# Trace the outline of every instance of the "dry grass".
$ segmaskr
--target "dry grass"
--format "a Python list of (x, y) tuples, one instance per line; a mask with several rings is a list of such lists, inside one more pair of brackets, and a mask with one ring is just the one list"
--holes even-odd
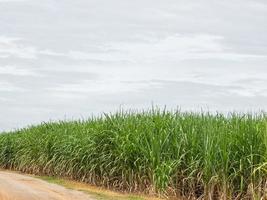
[(99, 200), (149, 200), (164, 200), (161, 198), (151, 196), (147, 196), (142, 194), (132, 194), (124, 193), (116, 191), (108, 190), (105, 188), (92, 185), (80, 182), (67, 179), (43, 176), (34, 176), (46, 181), (64, 186), (64, 187), (76, 190), (83, 191), (88, 193)]

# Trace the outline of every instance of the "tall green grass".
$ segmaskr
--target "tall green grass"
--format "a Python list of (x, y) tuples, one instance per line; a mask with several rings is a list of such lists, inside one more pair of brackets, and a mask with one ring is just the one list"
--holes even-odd
[(0, 167), (31, 173), (67, 177), (77, 180), (125, 191), (155, 193), (171, 197), (170, 196), (205, 199), (250, 199), (265, 198), (267, 174), (267, 115), (263, 113), (253, 114), (240, 114), (232, 113), (227, 116), (219, 114), (180, 112), (153, 109), (145, 112), (121, 112), (81, 121), (46, 123), (9, 133), (0, 134)]

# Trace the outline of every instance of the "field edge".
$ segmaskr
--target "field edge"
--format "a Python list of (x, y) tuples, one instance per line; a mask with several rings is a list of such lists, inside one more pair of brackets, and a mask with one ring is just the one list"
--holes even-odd
[(165, 200), (162, 198), (134, 193), (119, 192), (117, 191), (111, 190), (101, 187), (100, 187), (77, 181), (71, 180), (68, 178), (57, 177), (51, 176), (34, 174), (30, 174), (19, 171), (0, 168), (0, 171), (14, 173), (20, 174), (40, 179), (47, 182), (65, 187), (65, 188), (74, 190), (84, 192), (88, 194), (97, 200)]

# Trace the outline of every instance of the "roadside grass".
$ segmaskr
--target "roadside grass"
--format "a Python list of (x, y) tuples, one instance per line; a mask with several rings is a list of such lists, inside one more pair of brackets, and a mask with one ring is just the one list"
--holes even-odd
[(267, 114), (263, 112), (254, 114), (230, 113), (226, 115), (219, 113), (212, 114), (203, 112), (199, 113), (152, 109), (147, 111), (138, 112), (130, 111), (120, 111), (114, 114), (105, 114), (100, 117), (95, 117), (85, 120), (51, 122), (29, 127), (9, 133), (0, 134), (0, 167), (35, 174), (66, 178), (124, 192), (150, 194), (167, 197), (184, 197), (188, 199), (247, 199), (266, 198), (267, 178)]
[(150, 197), (136, 194), (136, 195), (124, 193), (121, 193), (94, 186), (87, 184), (75, 181), (55, 177), (45, 176), (33, 176), (40, 179), (41, 179), (50, 183), (57, 184), (65, 187), (69, 189), (73, 189), (78, 191), (82, 191), (89, 194), (91, 196), (97, 200), (162, 200), (162, 199), (154, 197)]

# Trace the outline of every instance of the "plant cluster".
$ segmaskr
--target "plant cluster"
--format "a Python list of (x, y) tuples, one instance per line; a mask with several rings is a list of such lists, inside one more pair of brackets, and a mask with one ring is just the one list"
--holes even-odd
[(139, 112), (130, 111), (126, 112), (122, 111), (112, 114), (106, 114), (100, 117), (79, 121), (65, 121), (45, 123), (8, 133), (0, 134), (0, 167), (36, 174), (65, 177), (93, 184), (124, 191), (152, 193), (168, 196), (185, 197), (192, 199), (245, 199), (255, 199), (264, 197), (266, 191), (267, 169), (267, 117), (266, 113), (250, 114), (242, 114), (232, 113), (228, 115), (204, 113), (183, 112), (152, 109), (147, 111)]

